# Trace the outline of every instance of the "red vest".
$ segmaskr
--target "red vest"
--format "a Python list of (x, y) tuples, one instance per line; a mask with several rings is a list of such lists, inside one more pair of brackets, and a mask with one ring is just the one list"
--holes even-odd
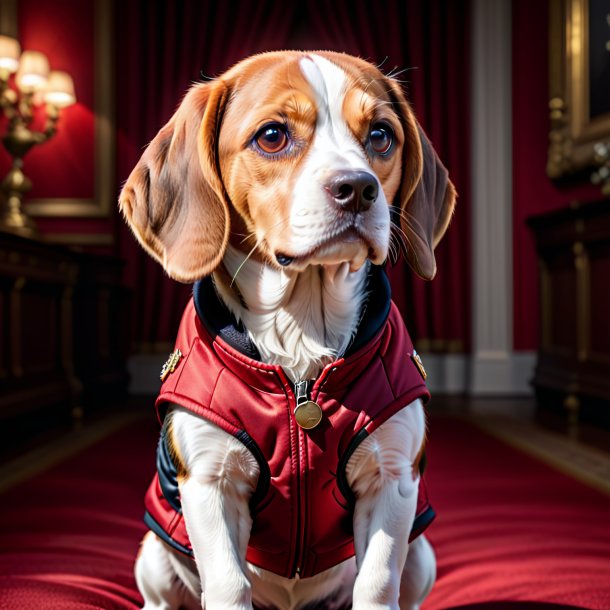
[[(175, 344), (183, 355), (163, 384), (156, 405), (162, 420), (164, 404), (177, 404), (214, 423), (243, 442), (253, 453), (261, 468), (258, 485), (250, 503), (253, 524), (246, 557), (252, 564), (285, 577), (310, 577), (354, 556), (352, 519), (354, 498), (346, 479), (345, 467), (356, 446), (391, 416), (417, 398), (428, 401), (429, 394), (413, 358), (413, 345), (400, 315), (393, 302), (385, 322), (372, 338), (355, 352), (326, 366), (310, 388), (310, 398), (321, 407), (324, 417), (318, 426), (308, 431), (298, 426), (294, 417), (295, 391), (281, 367), (261, 362), (246, 355), (212, 332), (200, 321), (192, 300), (186, 308)], [(146, 522), (166, 543), (187, 554), (192, 554), (181, 510), (174, 468), (162, 435), (158, 455), (158, 471), (146, 495)], [(436, 516), (428, 502), (424, 484), (421, 477), (416, 517), (410, 540), (422, 532)]]

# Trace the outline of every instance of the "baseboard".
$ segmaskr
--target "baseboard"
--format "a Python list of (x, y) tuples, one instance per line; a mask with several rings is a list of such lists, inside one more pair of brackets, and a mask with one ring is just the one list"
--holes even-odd
[[(479, 353), (476, 357), (466, 354), (421, 354), (428, 376), (426, 381), (432, 393), (459, 394), (464, 393), (475, 396), (505, 396), (509, 395), (522, 396), (532, 395), (533, 391), (529, 383), (533, 375), (536, 357), (534, 352), (516, 352), (506, 355), (491, 353)], [(166, 359), (166, 354), (134, 354), (129, 359), (128, 366), (131, 379), (129, 390), (132, 395), (157, 394), (160, 387), (159, 373)]]
[(469, 356), (465, 354), (432, 354), (420, 353), (427, 374), (426, 383), (431, 393), (456, 394), (461, 394), (466, 392), (469, 366)]
[(480, 352), (472, 356), (471, 369), (469, 383), (469, 394), (475, 396), (512, 395), (525, 396), (534, 394), (530, 382), (533, 377), (536, 358), (535, 352), (513, 352), (508, 354), (493, 352)]
[(480, 353), (475, 356), (467, 354), (421, 354), (428, 376), (426, 381), (431, 392), (450, 394), (463, 393), (474, 396), (531, 396), (533, 392), (530, 381), (533, 376), (536, 357), (535, 352), (514, 352), (508, 354)]

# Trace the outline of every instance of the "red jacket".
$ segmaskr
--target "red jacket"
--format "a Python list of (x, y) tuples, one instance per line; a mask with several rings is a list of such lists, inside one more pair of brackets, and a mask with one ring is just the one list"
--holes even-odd
[[(222, 313), (222, 307), (208, 285), (206, 298), (202, 285), (196, 286), (194, 300), (187, 305), (175, 343), (182, 356), (163, 384), (156, 404), (162, 420), (164, 405), (177, 404), (214, 423), (243, 442), (254, 453), (261, 471), (257, 487), (250, 503), (253, 522), (246, 560), (257, 566), (286, 577), (310, 577), (339, 563), (354, 555), (352, 519), (354, 498), (346, 479), (345, 466), (358, 444), (391, 416), (417, 398), (428, 401), (429, 395), (421, 374), (413, 359), (413, 346), (400, 314), (388, 298), (385, 306), (385, 319), (372, 335), (352, 353), (326, 366), (310, 388), (310, 398), (321, 407), (323, 415), (320, 425), (310, 430), (301, 429), (294, 419), (295, 389), (279, 366), (264, 363), (244, 353), (243, 334), (220, 323), (220, 331), (204, 319), (200, 301)], [(171, 546), (187, 554), (192, 554), (181, 510), (175, 471), (162, 433), (158, 454), (158, 471), (146, 495), (146, 523)], [(424, 530), (434, 518), (421, 477), (415, 524), (411, 533), (411, 540)]]

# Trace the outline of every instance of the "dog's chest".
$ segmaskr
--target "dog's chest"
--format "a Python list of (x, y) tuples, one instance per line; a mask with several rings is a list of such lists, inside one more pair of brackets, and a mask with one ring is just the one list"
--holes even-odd
[(357, 330), (366, 293), (369, 264), (354, 273), (349, 273), (347, 263), (328, 268), (313, 266), (301, 273), (291, 274), (251, 261), (244, 263), (242, 254), (229, 246), (224, 262), (240, 295), (240, 299), (221, 282), (216, 282), (219, 293), (236, 318), (243, 323), (264, 362), (281, 366), (292, 382), (317, 377), (324, 367), (344, 353)]

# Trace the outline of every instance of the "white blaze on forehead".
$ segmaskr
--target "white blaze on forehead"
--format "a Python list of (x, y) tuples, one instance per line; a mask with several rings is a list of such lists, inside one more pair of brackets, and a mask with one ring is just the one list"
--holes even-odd
[(349, 131), (342, 115), (343, 102), (347, 89), (347, 80), (345, 72), (333, 63), (318, 55), (311, 55), (304, 58), (300, 61), (301, 69), (315, 94), (318, 112), (317, 119), (318, 128), (327, 129), (336, 136), (343, 135)]
[(317, 154), (324, 153), (332, 155), (338, 163), (343, 160), (345, 167), (359, 168), (364, 169), (369, 167), (368, 163), (360, 145), (351, 131), (343, 114), (344, 99), (349, 87), (349, 83), (347, 75), (340, 67), (323, 57), (312, 53), (300, 60), (300, 68), (314, 93), (317, 110), (317, 120), (315, 138), (313, 147)]
[[(351, 80), (343, 69), (320, 55), (311, 54), (299, 60), (299, 66), (312, 91), (316, 110), (316, 124), (314, 134), (296, 181), (290, 212), (291, 242), (292, 250), (297, 254), (307, 251), (338, 234), (353, 223), (360, 231), (368, 236), (378, 252), (385, 252), (389, 235), (389, 214), (382, 190), (376, 202), (369, 211), (354, 220), (337, 213), (334, 205), (329, 198), (327, 190), (330, 179), (339, 172), (354, 170), (363, 170), (374, 174), (362, 144), (350, 129), (343, 113), (345, 97), (351, 85)], [(344, 250), (349, 250), (346, 244)]]

